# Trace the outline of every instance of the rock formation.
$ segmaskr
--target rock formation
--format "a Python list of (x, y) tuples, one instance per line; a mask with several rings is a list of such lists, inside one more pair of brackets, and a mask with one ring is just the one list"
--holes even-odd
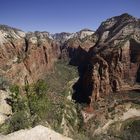
[(0, 75), (5, 77), (6, 78), (11, 82), (16, 84), (23, 85), (25, 81), (26, 76), (29, 83), (31, 83), (43, 77), (48, 71), (52, 69), (53, 64), (59, 56), (60, 55), (59, 44), (58, 44), (54, 41), (50, 39), (47, 32), (42, 32), (26, 33), (20, 30), (3, 25), (1, 25), (0, 28)]
[(71, 33), (67, 32), (56, 33), (51, 35), (53, 39), (57, 41), (62, 43), (62, 44), (69, 40), (69, 39), (76, 38), (82, 39), (95, 33), (93, 32), (95, 31), (93, 31), (89, 29), (83, 29), (75, 33)]
[(17, 83), (23, 85), (26, 79), (30, 83), (31, 83), (45, 76), (48, 71), (52, 69), (54, 63), (59, 57), (65, 60), (69, 60), (72, 65), (78, 66), (80, 75), (80, 83), (82, 94), (87, 97), (93, 95), (95, 99), (104, 94), (109, 94), (110, 92), (114, 92), (119, 91), (123, 89), (124, 85), (132, 85), (137, 82), (140, 82), (140, 20), (133, 17), (127, 14), (122, 14), (122, 15), (108, 19), (102, 23), (95, 33), (91, 30), (85, 29), (75, 33), (63, 33), (51, 35), (47, 32), (30, 32), (26, 33), (20, 30), (6, 26), (2, 25), (0, 27), (0, 75), (5, 77), (13, 83)]
[(54, 131), (49, 128), (39, 125), (40, 126), (37, 126), (29, 130), (25, 129), (27, 130), (20, 130), (16, 132), (10, 134), (6, 136), (2, 135), (0, 135), (0, 139), (5, 140), (25, 140), (29, 139), (34, 140), (71, 140), (73, 139), (64, 136)]
[[(124, 127), (118, 127), (118, 122), (123, 126), (123, 123), (129, 119), (139, 119), (140, 115), (139, 105), (140, 103), (139, 98), (140, 84), (140, 19), (135, 18), (127, 14), (123, 14), (119, 16), (111, 18), (103, 22), (93, 35), (93, 31), (85, 29), (75, 33), (63, 33), (51, 35), (47, 32), (30, 32), (26, 33), (18, 29), (13, 28), (0, 24), (0, 124), (4, 122), (11, 113), (11, 107), (6, 102), (7, 95), (5, 86), (7, 83), (2, 81), (1, 79), (7, 79), (12, 83), (23, 85), (27, 82), (31, 83), (36, 81), (41, 78), (44, 78), (47, 73), (53, 69), (54, 62), (59, 58), (69, 61), (70, 64), (78, 67), (79, 75), (79, 79), (73, 87), (74, 90), (73, 99), (79, 102), (85, 102), (90, 104), (81, 111), (86, 127), (84, 130), (88, 130), (93, 136), (101, 136), (102, 140), (106, 134), (107, 139), (114, 139), (121, 134)], [(71, 134), (75, 131), (74, 127), (78, 130), (81, 126), (81, 118), (79, 119), (78, 112), (76, 112), (75, 104), (70, 99), (72, 90), (68, 90), (71, 85), (71, 81), (64, 86), (68, 87), (63, 91), (68, 93), (64, 102), (66, 106), (62, 106), (62, 117), (61, 129), (65, 135)], [(29, 130), (23, 130), (4, 136), (0, 136), (0, 139), (6, 140), (19, 139), (45, 139), (49, 137), (51, 139), (63, 139), (62, 136), (43, 126), (38, 126)], [(58, 94), (59, 90), (56, 90), (56, 95), (50, 90), (51, 97), (47, 95), (49, 99), (54, 98), (58, 99)], [(129, 91), (130, 95), (124, 94), (121, 90), (135, 89), (137, 86), (137, 94), (133, 92), (135, 90)], [(93, 122), (88, 127), (89, 120)], [(120, 92), (120, 94), (114, 94), (114, 92)], [(62, 73), (66, 79), (65, 75), (62, 71)], [(137, 96), (133, 99), (133, 95)], [(94, 102), (94, 100), (98, 100), (98, 102)], [(115, 128), (111, 125), (115, 125)], [(77, 128), (78, 123), (80, 124)], [(100, 98), (102, 96), (105, 98)], [(64, 139), (69, 139), (65, 137)]]
[(87, 53), (91, 47), (95, 45), (96, 40), (97, 42), (97, 38), (98, 37), (94, 36), (94, 32), (92, 31), (84, 30), (82, 30), (74, 34), (74, 36), (67, 40), (62, 44), (61, 45), (61, 58), (65, 60), (69, 60), (71, 65), (73, 65), (78, 66), (85, 62), (87, 57)]
[(87, 29), (83, 29), (78, 32), (74, 33), (66, 33), (68, 32), (57, 33), (51, 36), (55, 39), (53, 40), (55, 40), (60, 43), (60, 45), (61, 53), (60, 58), (64, 60), (70, 61), (70, 64), (78, 66), (81, 62), (85, 61), (86, 56), (87, 52), (91, 46), (92, 47), (94, 45), (94, 41), (92, 40), (95, 40), (91, 37), (90, 36), (94, 34), (94, 31)]
[[(91, 40), (88, 45), (87, 44), (88, 42), (85, 41), (82, 47), (79, 47), (81, 43), (81, 40), (79, 43), (75, 48), (75, 46), (71, 44), (71, 40), (69, 39), (75, 40), (82, 39), (94, 33), (94, 32), (88, 29), (84, 29), (78, 32), (74, 33), (57, 33), (52, 35), (47, 32), (38, 32), (40, 31), (26, 33), (18, 29), (14, 28), (4, 25), (0, 25), (0, 76), (7, 78), (10, 82), (15, 83), (20, 85), (24, 85), (25, 79), (30, 83), (37, 81), (40, 78), (44, 77), (53, 67), (54, 62), (59, 58), (59, 57), (64, 58), (66, 54), (66, 58), (69, 58), (73, 52), (72, 50), (75, 50), (74, 55), (75, 56), (79, 54), (78, 56), (80, 60), (77, 60), (78, 62), (84, 59), (80, 57), (81, 53), (85, 56), (85, 52), (81, 50), (86, 46), (92, 46), (93, 44)], [(74, 59), (73, 63), (76, 60)]]
[(8, 92), (1, 90), (0, 91), (0, 124), (3, 124), (8, 117), (8, 116), (12, 114), (12, 109), (10, 105), (8, 105), (8, 103), (6, 101), (7, 98), (9, 98), (9, 92)]
[[(130, 15), (126, 14), (122, 14), (122, 15), (115, 17), (109, 19), (102, 23), (95, 33), (94, 36), (96, 36), (97, 40), (94, 46), (89, 49), (88, 54), (88, 60), (86, 66), (85, 65), (86, 68), (81, 78), (80, 85), (85, 93), (80, 93), (88, 96), (92, 95), (95, 100), (99, 97), (105, 94), (107, 95), (108, 94), (112, 92), (116, 92), (122, 90), (125, 85), (131, 86), (137, 82), (140, 82), (140, 20), (135, 18)], [(90, 93), (87, 93), (89, 89), (90, 87)]]

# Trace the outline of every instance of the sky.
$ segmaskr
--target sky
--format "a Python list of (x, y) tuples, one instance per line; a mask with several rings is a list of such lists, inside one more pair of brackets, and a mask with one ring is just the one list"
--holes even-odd
[(0, 0), (0, 24), (4, 24), (21, 29), (24, 31), (48, 31), (52, 33), (63, 32), (63, 31), (68, 32), (75, 32), (80, 30), (84, 28), (88, 28), (94, 30), (98, 28), (102, 21), (106, 20), (108, 18), (119, 15), (123, 13), (128, 13), (136, 17), (140, 18), (140, 0)]

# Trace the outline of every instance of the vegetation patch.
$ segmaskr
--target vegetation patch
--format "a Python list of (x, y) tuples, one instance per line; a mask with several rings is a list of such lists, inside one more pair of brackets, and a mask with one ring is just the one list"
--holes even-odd
[(55, 64), (55, 66), (54, 71), (50, 74), (47, 76), (45, 80), (40, 80), (35, 83), (31, 85), (26, 84), (24, 87), (20, 88), (19, 86), (15, 85), (11, 85), (9, 89), (10, 89), (11, 93), (9, 100), (8, 98), (8, 102), (12, 107), (13, 114), (6, 122), (6, 123), (1, 126), (0, 127), (0, 132), (7, 134), (18, 130), (33, 127), (39, 124), (50, 127), (55, 130), (59, 132), (63, 133), (64, 129), (61, 125), (63, 117), (64, 118), (66, 119), (66, 123), (72, 127), (77, 125), (78, 121), (75, 107), (75, 103), (67, 98), (70, 94), (71, 97), (72, 91), (71, 87), (68, 83), (78, 76), (76, 68), (72, 66), (70, 66), (66, 63), (60, 61)]

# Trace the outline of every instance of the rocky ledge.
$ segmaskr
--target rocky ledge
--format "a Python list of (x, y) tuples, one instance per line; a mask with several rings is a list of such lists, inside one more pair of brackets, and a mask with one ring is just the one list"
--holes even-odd
[(6, 136), (2, 135), (0, 135), (0, 139), (5, 140), (29, 140), (27, 139), (36, 140), (71, 140), (73, 139), (64, 136), (46, 127), (40, 125), (38, 126), (37, 126), (29, 130), (25, 129), (27, 130), (20, 130), (16, 132), (10, 134)]

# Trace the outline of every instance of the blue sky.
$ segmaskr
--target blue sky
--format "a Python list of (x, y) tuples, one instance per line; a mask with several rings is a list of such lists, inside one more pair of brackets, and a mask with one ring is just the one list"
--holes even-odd
[(140, 18), (140, 0), (0, 0), (0, 24), (5, 24), (10, 26), (19, 28), (25, 31), (33, 31), (37, 30), (42, 31), (47, 31), (55, 33), (56, 32), (60, 32), (64, 31), (69, 32), (74, 32), (79, 30), (83, 28), (89, 28), (95, 30), (97, 29), (101, 22), (113, 16), (119, 15), (126, 12), (136, 17)]

